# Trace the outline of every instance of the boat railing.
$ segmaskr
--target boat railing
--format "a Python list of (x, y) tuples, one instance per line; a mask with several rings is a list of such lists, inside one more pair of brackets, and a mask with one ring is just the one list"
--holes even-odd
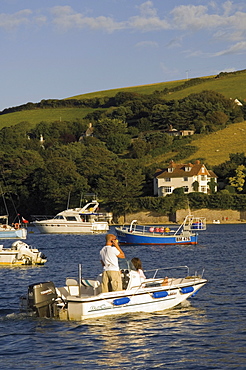
[(133, 223), (135, 224), (127, 225), (122, 225), (121, 229), (124, 231), (127, 231), (138, 234), (143, 234), (143, 235), (147, 234), (156, 235), (161, 235), (173, 233), (176, 234), (178, 229), (173, 229), (175, 228), (170, 229), (169, 227), (165, 226), (158, 226), (144, 225), (140, 225)]
[(144, 272), (149, 273), (153, 272), (153, 276), (152, 279), (156, 279), (157, 278), (157, 274), (160, 272), (162, 273), (164, 271), (171, 270), (186, 269), (187, 273), (186, 273), (188, 277), (189, 275), (189, 267), (185, 265), (180, 265), (182, 266), (178, 266), (170, 267), (160, 268), (148, 270), (144, 270)]
[(36, 221), (49, 220), (54, 218), (56, 216), (46, 215), (31, 215), (32, 221)]
[(206, 218), (204, 217), (200, 217), (191, 215), (187, 215), (184, 220), (184, 221), (181, 226), (182, 226), (184, 230), (193, 231), (200, 230), (206, 230)]

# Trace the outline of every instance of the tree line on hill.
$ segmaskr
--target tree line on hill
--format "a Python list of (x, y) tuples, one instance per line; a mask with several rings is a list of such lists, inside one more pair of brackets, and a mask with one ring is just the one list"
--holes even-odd
[[(165, 131), (170, 124), (179, 129), (193, 129), (197, 134), (211, 132), (225, 127), (230, 123), (243, 121), (246, 116), (245, 105), (239, 106), (232, 100), (212, 91), (205, 91), (198, 94), (193, 94), (178, 101), (166, 101), (156, 93), (148, 95), (120, 92), (114, 97), (87, 100), (86, 102), (68, 100), (60, 101), (47, 101), (47, 104), (85, 104), (96, 109), (84, 118), (71, 121), (40, 122), (32, 129), (27, 121), (0, 130), (0, 165), (2, 177), (1, 184), (6, 197), (10, 194), (20, 212), (28, 218), (32, 214), (53, 214), (57, 211), (66, 208), (68, 194), (71, 193), (71, 206), (77, 206), (82, 193), (95, 193), (105, 206), (117, 215), (142, 209), (153, 209), (162, 212), (171, 212), (188, 200), (181, 190), (164, 198), (159, 199), (152, 196), (153, 192), (152, 186), (154, 174), (156, 170), (155, 157), (166, 153), (167, 161), (174, 159), (177, 163), (197, 150), (191, 143), (193, 137), (171, 137)], [(211, 195), (206, 198), (195, 193), (189, 195), (191, 204), (196, 207), (205, 203), (212, 207), (230, 203), (230, 207), (240, 207), (244, 202), (236, 200), (246, 192), (244, 178), (246, 160), (243, 152), (229, 156), (231, 160), (213, 169), (219, 177), (220, 193)], [(89, 123), (92, 123), (93, 135), (85, 136)], [(229, 199), (234, 199), (227, 202), (221, 200), (222, 194)], [(166, 165), (163, 161), (158, 167)], [(40, 141), (41, 135), (44, 141)]]

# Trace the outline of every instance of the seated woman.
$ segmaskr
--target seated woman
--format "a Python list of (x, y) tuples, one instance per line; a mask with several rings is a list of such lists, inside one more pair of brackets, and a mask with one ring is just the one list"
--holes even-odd
[(133, 257), (131, 261), (137, 272), (139, 273), (141, 280), (142, 281), (146, 279), (146, 277), (143, 271), (142, 264), (141, 260), (140, 259), (135, 257), (134, 259)]

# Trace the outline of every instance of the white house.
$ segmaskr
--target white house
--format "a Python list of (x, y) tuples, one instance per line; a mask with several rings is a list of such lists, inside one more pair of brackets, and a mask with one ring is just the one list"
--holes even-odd
[(168, 167), (163, 170), (158, 171), (155, 175), (154, 180), (154, 195), (165, 196), (172, 193), (174, 189), (183, 187), (185, 193), (188, 193), (196, 191), (206, 193), (210, 193), (209, 182), (212, 180), (215, 184), (215, 191), (217, 191), (217, 177), (214, 172), (207, 169), (204, 164), (202, 164), (197, 160), (194, 165), (190, 163), (186, 164), (177, 164), (173, 161), (171, 161)]

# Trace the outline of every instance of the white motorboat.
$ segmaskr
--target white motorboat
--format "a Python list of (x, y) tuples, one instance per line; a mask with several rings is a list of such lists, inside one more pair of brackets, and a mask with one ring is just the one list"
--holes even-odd
[(3, 245), (0, 245), (0, 266), (11, 265), (11, 266), (30, 265), (40, 265), (44, 264), (47, 260), (43, 253), (41, 252), (37, 249), (33, 248), (24, 242), (19, 240), (20, 241), (16, 241), (12, 244), (11, 248), (4, 248)]
[[(138, 272), (132, 269), (128, 261), (126, 267), (121, 270), (122, 276), (123, 290), (105, 293), (101, 293), (101, 275), (95, 280), (90, 280), (82, 278), (81, 265), (79, 270), (78, 279), (70, 278), (66, 278), (66, 285), (62, 287), (56, 287), (54, 283), (50, 281), (33, 284), (28, 287), (28, 292), (26, 297), (22, 297), (22, 306), (34, 313), (39, 317), (48, 317), (59, 318), (65, 320), (73, 320), (80, 321), (84, 319), (100, 317), (111, 315), (140, 312), (152, 312), (170, 309), (181, 304), (189, 298), (194, 296), (202, 286), (206, 284), (207, 280), (196, 274), (191, 277), (187, 266), (181, 266), (170, 268), (164, 268), (146, 271), (145, 274), (149, 277), (142, 281)], [(177, 272), (183, 269), (181, 277)], [(166, 277), (167, 271), (170, 276)]]
[(220, 220), (219, 219), (215, 219), (214, 221), (213, 219), (213, 224), (220, 224)]
[(68, 209), (57, 214), (54, 218), (48, 219), (43, 219), (39, 216), (31, 216), (35, 219), (33, 223), (41, 233), (48, 234), (69, 234), (92, 233), (106, 233), (109, 229), (109, 223), (112, 222), (112, 213), (101, 213), (97, 211), (99, 204), (96, 200), (91, 201), (81, 208)]

